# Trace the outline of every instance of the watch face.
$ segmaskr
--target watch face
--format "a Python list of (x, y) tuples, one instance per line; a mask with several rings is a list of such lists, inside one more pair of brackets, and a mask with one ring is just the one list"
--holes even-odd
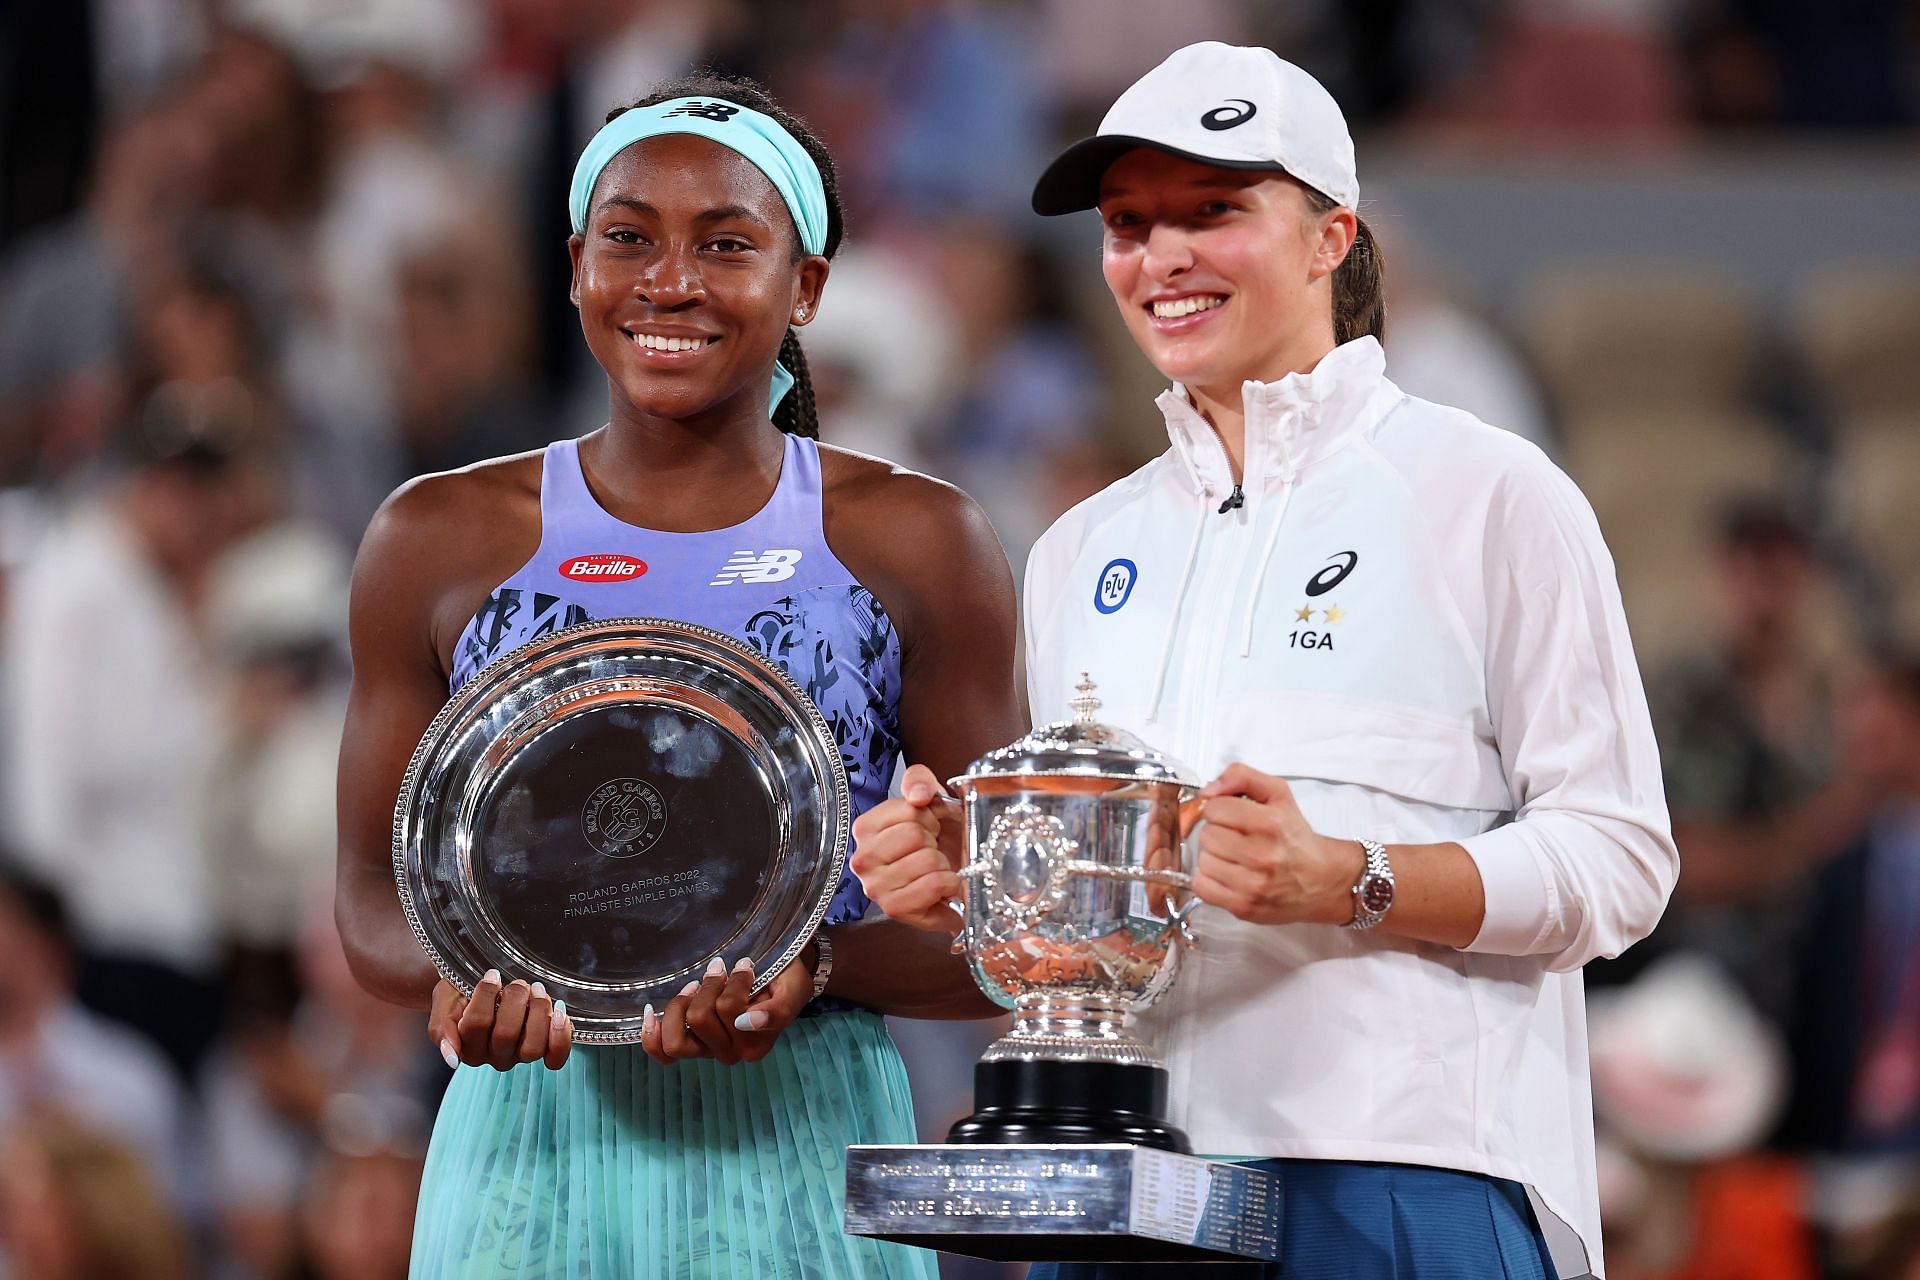
[(1363, 883), (1359, 896), (1361, 904), (1366, 911), (1373, 914), (1385, 913), (1391, 906), (1394, 896), (1394, 887), (1392, 882), (1380, 876), (1369, 876)]

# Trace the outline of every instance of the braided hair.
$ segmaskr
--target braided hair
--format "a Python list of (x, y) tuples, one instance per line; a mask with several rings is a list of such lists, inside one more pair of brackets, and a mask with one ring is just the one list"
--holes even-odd
[[(657, 86), (641, 99), (610, 111), (606, 118), (609, 122), (624, 112), (683, 97), (715, 97), (741, 105), (776, 120), (801, 146), (819, 168), (827, 204), (827, 225), (823, 254), (832, 260), (842, 240), (844, 217), (833, 160), (824, 143), (803, 120), (782, 108), (762, 85), (749, 78), (704, 71)], [(779, 361), (794, 376), (794, 385), (773, 413), (772, 421), (781, 431), (811, 439), (819, 439), (816, 402), (806, 360), (795, 328), (788, 326), (780, 346)], [(795, 235), (795, 262), (804, 256), (804, 248)]]

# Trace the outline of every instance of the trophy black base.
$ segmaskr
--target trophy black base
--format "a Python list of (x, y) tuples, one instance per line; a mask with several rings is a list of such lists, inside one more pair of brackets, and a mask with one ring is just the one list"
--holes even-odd
[(920, 1146), (855, 1146), (848, 1151), (844, 1228), (848, 1233), (997, 1261), (1158, 1262), (1277, 1262), (1280, 1257), (1283, 1187), (1279, 1173), (1131, 1144), (924, 1145)]
[(1192, 1150), (1186, 1135), (1160, 1118), (1165, 1110), (1168, 1086), (1166, 1070), (1148, 1065), (1084, 1061), (1010, 1059), (977, 1063), (975, 1070), (975, 1112), (950, 1128), (949, 1144), (1037, 1145), (1052, 1144), (1083, 1145), (1125, 1143), (1185, 1154)]

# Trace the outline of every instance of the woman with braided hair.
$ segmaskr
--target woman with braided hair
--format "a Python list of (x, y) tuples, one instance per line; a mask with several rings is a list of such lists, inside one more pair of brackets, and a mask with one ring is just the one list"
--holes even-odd
[[(751, 965), (726, 956), (646, 1022), (641, 1045), (574, 1049), (567, 1012), (538, 985), (494, 971), (466, 998), (434, 974), (398, 904), (387, 854), (392, 809), (411, 751), (440, 705), (486, 663), (563, 625), (626, 614), (681, 618), (733, 634), (788, 671), (820, 706), (840, 743), (856, 815), (885, 796), (901, 749), (951, 772), (1024, 727), (1012, 674), (1015, 605), (1006, 560), (980, 510), (957, 489), (818, 442), (812, 390), (796, 333), (816, 315), (842, 228), (832, 162), (817, 138), (750, 82), (705, 77), (668, 86), (613, 114), (582, 155), (572, 188), (572, 299), (610, 388), (610, 421), (579, 439), (409, 482), (376, 515), (359, 554), (353, 592), (354, 687), (342, 759), (338, 918), (359, 980), (384, 998), (430, 1010), (429, 1033), (456, 1070), (435, 1125), (412, 1255), (415, 1276), (932, 1276), (931, 1255), (842, 1235), (843, 1152), (849, 1144), (913, 1139), (905, 1074), (879, 1014), (967, 1018), (992, 1012), (941, 940), (873, 916), (855, 878), (843, 878), (816, 941), (755, 996)], [(574, 579), (564, 568), (581, 557), (616, 557), (639, 572)], [(924, 548), (945, 552), (929, 574)]]

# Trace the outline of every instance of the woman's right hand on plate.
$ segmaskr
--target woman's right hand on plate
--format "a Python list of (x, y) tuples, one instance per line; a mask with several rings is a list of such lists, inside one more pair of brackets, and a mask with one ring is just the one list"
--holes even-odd
[(500, 972), (491, 969), (476, 985), (470, 997), (443, 978), (435, 986), (428, 1028), (429, 1036), (451, 1067), (463, 1063), (473, 1066), (490, 1066), (503, 1071), (526, 1062), (542, 1061), (551, 1069), (560, 1069), (570, 1054), (574, 1029), (563, 1002), (553, 1001), (541, 984), (518, 980), (503, 984)]
[(962, 864), (962, 809), (925, 765), (912, 765), (902, 778), (902, 793), (871, 808), (853, 824), (855, 848), (849, 864), (867, 895), (890, 919), (952, 935), (963, 921), (952, 904), (964, 901), (964, 883), (955, 870)]

